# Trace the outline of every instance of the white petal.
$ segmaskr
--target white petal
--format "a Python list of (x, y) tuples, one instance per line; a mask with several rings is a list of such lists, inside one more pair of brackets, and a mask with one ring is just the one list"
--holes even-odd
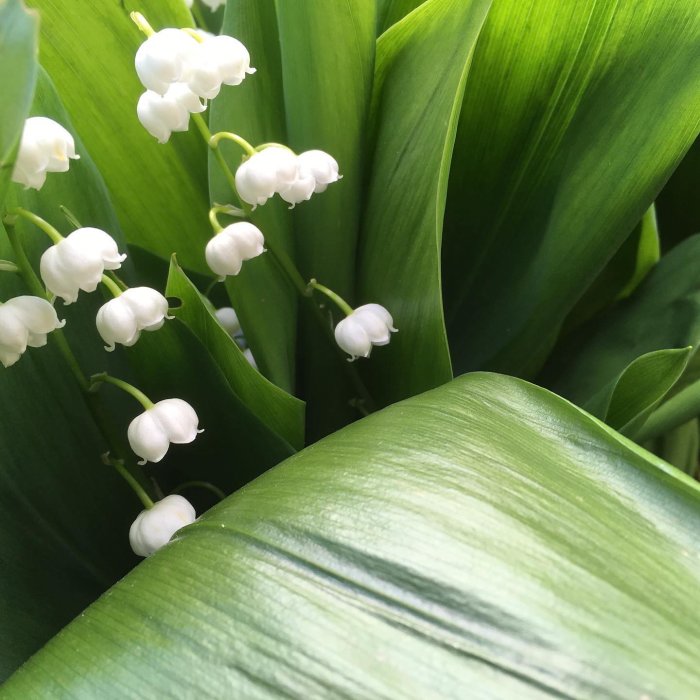
[(198, 418), (193, 408), (186, 401), (176, 398), (159, 401), (150, 411), (155, 419), (171, 442), (177, 444), (184, 444), (192, 442), (198, 433)]
[(221, 307), (214, 312), (217, 319), (231, 337), (233, 337), (241, 333), (241, 326), (235, 310), (231, 307)]
[(357, 322), (352, 314), (338, 323), (335, 329), (334, 335), (339, 347), (349, 354), (353, 360), (358, 356), (368, 357), (371, 351), (372, 344), (363, 326)]
[(324, 192), (328, 185), (340, 179), (338, 163), (334, 158), (324, 151), (318, 150), (312, 150), (301, 153), (298, 157), (299, 165), (300, 169), (308, 169), (316, 182), (315, 193)]
[(107, 345), (106, 349), (110, 351), (115, 349), (115, 343), (131, 346), (135, 344), (139, 336), (139, 327), (134, 312), (123, 300), (122, 295), (109, 301), (99, 309), (96, 318), (96, 327), (101, 337)]
[(6, 304), (0, 305), (0, 361), (6, 367), (14, 364), (25, 351), (27, 347), (29, 338), (29, 332), (16, 310)]
[(51, 303), (46, 300), (36, 296), (27, 295), (23, 295), (10, 299), (3, 306), (13, 308), (31, 333), (45, 335), (50, 332), (65, 325), (65, 321), (59, 321), (55, 310)]
[(136, 554), (144, 557), (149, 556), (169, 542), (173, 535), (180, 529), (192, 523), (196, 518), (195, 510), (185, 498), (179, 495), (173, 494), (155, 503), (153, 507), (140, 513), (130, 528), (129, 537), (132, 548)]
[(170, 442), (160, 423), (154, 418), (153, 409), (148, 409), (132, 420), (128, 428), (127, 437), (130, 445), (135, 454), (142, 458), (141, 465), (147, 461), (158, 462), (166, 455)]
[(126, 258), (126, 254), (120, 254), (118, 248), (116, 241), (107, 233), (100, 229), (92, 227), (83, 227), (74, 231), (66, 237), (66, 240), (76, 245), (87, 255), (94, 256), (101, 260), (106, 270), (113, 270), (118, 269)]
[(148, 287), (134, 287), (125, 291), (120, 295), (119, 299), (130, 308), (141, 330), (151, 329), (156, 326), (160, 327), (168, 313), (168, 302), (165, 296), (156, 290)]
[(160, 94), (165, 94), (170, 84), (184, 79), (189, 71), (192, 54), (197, 50), (198, 42), (183, 30), (168, 28), (157, 32), (143, 42), (137, 51), (135, 58), (136, 71), (144, 87)]

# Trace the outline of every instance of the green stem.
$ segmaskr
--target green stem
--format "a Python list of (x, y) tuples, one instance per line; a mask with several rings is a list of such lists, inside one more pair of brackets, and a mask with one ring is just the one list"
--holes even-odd
[(104, 382), (112, 384), (129, 394), (139, 402), (147, 410), (152, 409), (154, 404), (144, 393), (129, 383), (112, 376), (105, 372), (90, 376), (90, 389), (94, 390), (98, 387), (100, 383)]
[(151, 26), (144, 16), (144, 15), (136, 11), (130, 12), (130, 17), (135, 24), (142, 33), (149, 37), (155, 34), (155, 30)]
[(135, 477), (130, 473), (121, 460), (113, 459), (108, 459), (107, 462), (117, 470), (117, 471), (130, 486), (141, 501), (146, 509), (151, 509), (154, 505), (154, 503), (145, 490), (139, 483)]
[(192, 5), (190, 9), (192, 15), (194, 19), (197, 26), (202, 29), (208, 30), (208, 25), (203, 15), (200, 7), (197, 1), (195, 0)]
[(64, 215), (68, 222), (77, 229), (82, 228), (82, 226), (75, 215), (66, 207), (63, 205), (59, 205), (59, 208)]
[(54, 244), (61, 242), (64, 238), (53, 226), (43, 219), (35, 214), (21, 207), (14, 207), (7, 210), (3, 219), (6, 225), (12, 225), (15, 223), (10, 217), (19, 216), (31, 222), (47, 234)]
[(117, 285), (118, 284), (105, 274), (103, 274), (101, 281), (109, 290), (115, 298), (121, 295), (123, 290)]
[(212, 228), (216, 234), (220, 232), (224, 229), (223, 228), (218, 220), (217, 213), (221, 211), (221, 207), (215, 206), (210, 209), (209, 214), (209, 218)]
[(191, 116), (204, 140), (213, 152), (222, 170), (233, 193), (238, 197), (238, 194), (235, 183), (235, 177), (218, 147), (211, 147), (209, 142), (212, 137), (211, 133), (204, 119), (201, 114), (195, 113)]
[(311, 279), (308, 285), (308, 289), (314, 289), (322, 293), (329, 298), (349, 317), (353, 312), (353, 308), (341, 297), (327, 287), (319, 283), (315, 279)]
[(227, 495), (219, 488), (209, 482), (203, 481), (189, 481), (178, 486), (173, 492), (175, 494), (179, 493), (189, 488), (196, 487), (206, 489), (212, 492), (219, 500), (223, 500)]
[(119, 288), (123, 292), (130, 288), (113, 270), (110, 270), (105, 273)]
[(238, 145), (250, 156), (255, 155), (258, 151), (246, 139), (232, 132), (226, 132), (222, 131), (211, 136), (208, 142), (210, 147), (214, 150), (218, 149), (218, 145), (221, 140), (224, 139), (232, 141)]
[(269, 239), (265, 239), (265, 246), (289, 281), (297, 290), (301, 296), (309, 297), (306, 283), (291, 259), (283, 250), (277, 248), (276, 245), (271, 243)]

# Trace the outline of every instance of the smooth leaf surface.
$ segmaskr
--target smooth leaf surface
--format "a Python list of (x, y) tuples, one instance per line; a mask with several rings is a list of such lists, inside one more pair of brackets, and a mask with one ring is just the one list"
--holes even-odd
[(375, 146), (368, 189), (358, 269), (358, 303), (376, 302), (389, 309), (400, 332), (386, 348), (377, 349), (367, 370), (371, 390), (382, 404), (429, 389), (451, 379), (451, 366), (443, 319), (440, 280), (440, 248), (447, 181), (457, 121), (472, 48), (490, 5), (489, 0), (432, 0), (381, 36), (378, 42), (373, 104)]
[(627, 366), (643, 355), (659, 350), (692, 347), (694, 353), (700, 340), (700, 282), (697, 271), (700, 260), (700, 235), (687, 240), (662, 258), (635, 293), (570, 335), (556, 350), (538, 381), (555, 392), (583, 406), (619, 376)]
[(141, 565), (40, 652), (3, 689), (6, 698), (195, 695), (199, 697), (463, 697), (466, 687), (474, 698), (641, 697), (693, 698), (700, 679), (696, 658), (696, 634), (700, 618), (694, 594), (700, 581), (699, 517), (700, 494), (696, 483), (557, 396), (513, 378), (478, 373), (392, 407), (343, 430), (304, 451), (227, 500), (178, 536), (174, 543)]
[(378, 0), (377, 5), (377, 35), (379, 35), (423, 3), (426, 0)]
[(224, 375), (231, 389), (239, 398), (243, 404), (275, 433), (280, 436), (296, 449), (301, 449), (304, 443), (304, 404), (265, 379), (258, 371), (251, 366), (235, 342), (218, 322), (213, 313), (204, 303), (196, 288), (173, 259), (171, 263), (166, 293), (170, 297), (178, 297), (183, 305), (173, 312), (199, 339), (207, 348)]
[[(289, 145), (297, 152), (320, 149), (332, 155), (339, 163), (342, 180), (330, 185), (325, 192), (313, 195), (310, 201), (297, 204), (294, 211), (294, 243), (297, 265), (305, 279), (314, 278), (330, 287), (353, 305), (358, 231), (362, 212), (362, 180), (367, 163), (367, 120), (372, 89), (375, 43), (375, 0), (352, 0), (330, 3), (325, 0), (307, 0), (299, 3), (276, 0), (283, 82), (286, 128)], [(301, 315), (300, 343), (305, 352), (299, 355), (300, 390), (307, 402), (310, 439), (330, 433), (358, 415), (348, 404), (353, 394), (333, 344), (329, 344), (316, 318), (305, 313)]]
[(206, 148), (192, 125), (189, 133), (174, 134), (168, 144), (159, 144), (140, 124), (136, 115), (136, 103), (144, 89), (137, 78), (134, 66), (135, 51), (145, 38), (128, 17), (131, 10), (141, 11), (155, 28), (189, 26), (192, 18), (181, 0), (154, 0), (95, 2), (88, 0), (29, 0), (41, 13), (40, 59), (59, 91), (78, 133), (92, 154), (105, 179), (128, 241), (148, 249), (167, 259), (176, 251), (183, 265), (205, 272), (204, 247), (210, 230), (207, 218), (206, 168)]
[(659, 4), (656, 0), (584, 1), (563, 4), (558, 0), (505, 0), (495, 3), (478, 41), (469, 75), (460, 119), (451, 174), (442, 254), (445, 312), (455, 370), (491, 369), (530, 377), (543, 365), (566, 315), (633, 229), (692, 143), (700, 126), (699, 55), (700, 19), (695, 0)]
[[(212, 132), (229, 131), (239, 134), (255, 145), (267, 142), (285, 142), (284, 101), (282, 90), (279, 39), (274, 0), (232, 0), (227, 4), (222, 33), (237, 37), (248, 48), (256, 74), (249, 76), (240, 86), (224, 87), (211, 107), (210, 128)], [(297, 294), (268, 254), (244, 265), (240, 274), (227, 280), (226, 287), (256, 361), (264, 375), (290, 394), (295, 388), (295, 372), (297, 305)], [(292, 219), (283, 201), (276, 197), (252, 213), (252, 220), (274, 245), (293, 257)], [(211, 155), (209, 164), (210, 198), (216, 202), (237, 202), (216, 159)], [(221, 149), (234, 172), (242, 157), (240, 149), (233, 144), (222, 142)]]
[(14, 161), (14, 153), (20, 139), (24, 122), (31, 104), (36, 76), (36, 63), (38, 29), (36, 16), (26, 12), (20, 0), (0, 0), (0, 94), (2, 98), (0, 102), (0, 207), (3, 202), (5, 189), (9, 181)]

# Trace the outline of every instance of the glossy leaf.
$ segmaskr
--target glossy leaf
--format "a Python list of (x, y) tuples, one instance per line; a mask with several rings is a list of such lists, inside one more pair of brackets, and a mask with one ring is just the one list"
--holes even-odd
[[(237, 38), (246, 45), (257, 73), (247, 78), (240, 86), (224, 87), (211, 107), (210, 126), (212, 132), (233, 131), (256, 145), (268, 142), (285, 142), (284, 101), (282, 90), (279, 41), (274, 0), (231, 0), (227, 5), (222, 32)], [(292, 392), (295, 385), (297, 294), (270, 256), (263, 256), (252, 264), (244, 266), (240, 274), (227, 280), (226, 287), (256, 361), (265, 376), (286, 391)], [(292, 219), (283, 202), (277, 197), (253, 211), (252, 220), (275, 246), (293, 257)], [(211, 155), (209, 166), (211, 201), (237, 203), (216, 158)], [(233, 171), (241, 161), (242, 152), (235, 144), (222, 142), (221, 149)]]
[(0, 207), (3, 202), (5, 189), (9, 181), (14, 161), (14, 154), (31, 104), (36, 76), (36, 61), (38, 28), (36, 17), (26, 11), (20, 0), (0, 0), (0, 94), (2, 98), (0, 102)]
[(175, 250), (185, 266), (205, 272), (204, 247), (210, 230), (207, 219), (206, 170), (206, 149), (193, 126), (189, 133), (175, 133), (168, 144), (158, 144), (138, 122), (135, 105), (144, 89), (134, 71), (134, 57), (139, 44), (145, 39), (128, 16), (131, 10), (141, 11), (155, 28), (187, 26), (192, 20), (182, 0), (130, 0), (94, 3), (90, 0), (29, 0), (41, 15), (40, 61), (55, 83), (76, 128), (103, 174), (128, 241), (139, 245), (168, 259)]
[(183, 304), (173, 312), (205, 345), (224, 375), (230, 387), (249, 411), (256, 415), (272, 431), (280, 436), (296, 449), (300, 449), (304, 443), (304, 404), (269, 382), (255, 369), (251, 366), (235, 342), (218, 322), (213, 313), (205, 304), (196, 288), (173, 259), (171, 263), (166, 294), (170, 297), (178, 297)]
[(400, 332), (387, 348), (377, 348), (367, 369), (371, 377), (370, 387), (381, 403), (409, 396), (448, 381), (452, 373), (443, 320), (440, 281), (440, 248), (447, 181), (457, 120), (472, 49), (491, 2), (487, 1), (432, 0), (383, 35), (378, 41), (374, 101), (375, 150), (371, 165), (358, 271), (358, 303), (376, 302), (389, 309)]
[(227, 500), (179, 535), (173, 544), (146, 561), (57, 637), (5, 685), (5, 698), (110, 695), (180, 695), (254, 697), (462, 697), (467, 687), (480, 697), (644, 697), (662, 690), (665, 697), (692, 698), (700, 681), (695, 652), (700, 615), (693, 594), (700, 582), (699, 485), (560, 398), (514, 378), (476, 373), (374, 415), (305, 450)]
[(563, 319), (649, 207), (697, 135), (700, 98), (698, 87), (700, 20), (695, 0), (661, 3), (651, 0), (624, 0), (615, 3), (592, 0), (563, 4), (557, 0), (505, 0), (495, 3), (477, 43), (467, 83), (451, 172), (442, 260), (447, 326), (455, 368), (460, 371), (484, 368), (530, 377), (539, 369), (555, 341)]

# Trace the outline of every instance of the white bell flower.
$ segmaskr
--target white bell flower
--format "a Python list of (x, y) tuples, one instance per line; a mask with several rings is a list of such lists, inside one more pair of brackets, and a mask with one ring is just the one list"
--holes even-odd
[(66, 172), (69, 168), (69, 159), (78, 159), (75, 150), (75, 144), (72, 135), (62, 126), (50, 118), (38, 116), (28, 118), (25, 122), (18, 152), (11, 179), (27, 188), (41, 189), (46, 179), (47, 172)]
[(215, 310), (215, 316), (218, 321), (232, 338), (234, 338), (242, 333), (240, 322), (235, 311), (232, 307), (222, 307)]
[(46, 345), (48, 333), (65, 325), (65, 321), (59, 321), (55, 309), (47, 300), (34, 296), (24, 295), (10, 299), (4, 303), (0, 303), (0, 362), (5, 367), (12, 366), (29, 347), (41, 347)]
[(243, 354), (245, 358), (252, 367), (257, 370), (258, 368), (257, 364), (251, 351), (250, 348), (246, 348), (243, 352)]
[(299, 167), (301, 171), (306, 171), (315, 179), (315, 187), (313, 191), (316, 193), (324, 192), (327, 188), (328, 184), (335, 182), (343, 177), (339, 173), (339, 167), (337, 161), (326, 152), (319, 150), (311, 150), (299, 154), (298, 159)]
[(112, 352), (115, 348), (115, 343), (119, 343), (125, 346), (133, 346), (140, 336), (141, 331), (155, 331), (162, 327), (166, 318), (172, 318), (168, 313), (168, 301), (161, 293), (154, 289), (147, 287), (136, 287), (125, 290), (122, 294), (103, 305), (97, 313), (96, 324), (99, 334), (107, 345), (105, 349)]
[(178, 444), (191, 443), (202, 430), (198, 430), (198, 418), (193, 408), (183, 400), (174, 398), (160, 401), (132, 420), (128, 428), (127, 435), (130, 446), (137, 455), (142, 458), (139, 464), (144, 464), (148, 461), (157, 462), (163, 459), (171, 443)]
[(58, 243), (49, 247), (42, 256), (40, 262), (40, 273), (45, 285), (50, 292), (62, 298), (67, 305), (76, 301), (80, 289), (89, 293), (95, 290), (105, 270), (114, 270), (119, 268), (126, 256), (119, 253), (117, 244), (109, 234), (97, 228), (85, 227), (74, 231)]
[(182, 528), (194, 522), (196, 518), (196, 513), (193, 506), (182, 496), (175, 494), (168, 496), (157, 502), (149, 509), (141, 511), (131, 526), (129, 533), (130, 544), (135, 554), (146, 558), (168, 543), (174, 534)]
[(225, 4), (226, 0), (202, 0), (202, 3), (207, 6), (210, 10), (214, 12), (220, 7)]
[(241, 198), (247, 203), (255, 206), (262, 205), (277, 192), (287, 188), (298, 179), (298, 167), (296, 155), (288, 149), (276, 146), (271, 146), (249, 157), (237, 170), (235, 176), (236, 188)]
[(187, 80), (194, 54), (198, 51), (199, 44), (196, 39), (183, 30), (172, 28), (165, 28), (149, 37), (141, 44), (135, 56), (135, 67), (139, 78), (145, 88), (161, 95), (165, 94), (173, 83)]
[(337, 324), (335, 331), (335, 339), (339, 346), (351, 356), (350, 360), (369, 356), (373, 345), (379, 346), (388, 344), (390, 340), (390, 334), (398, 331), (393, 326), (393, 319), (389, 312), (379, 304), (367, 304), (357, 308), (348, 316)]
[(309, 200), (314, 193), (317, 185), (316, 181), (312, 173), (308, 169), (298, 168), (297, 177), (293, 182), (279, 189), (279, 193), (281, 198), (292, 205), (291, 209), (298, 203)]
[(256, 257), (264, 252), (264, 237), (259, 228), (249, 222), (241, 221), (229, 225), (213, 237), (208, 243), (205, 250), (206, 261), (212, 271), (219, 276), (236, 275), (240, 272), (243, 262)]
[(162, 96), (156, 92), (149, 90), (142, 94), (137, 105), (137, 115), (144, 128), (161, 143), (166, 143), (173, 132), (188, 131), (190, 114), (203, 112), (206, 108), (197, 95), (192, 92), (186, 84), (180, 82), (171, 84), (166, 93)]

